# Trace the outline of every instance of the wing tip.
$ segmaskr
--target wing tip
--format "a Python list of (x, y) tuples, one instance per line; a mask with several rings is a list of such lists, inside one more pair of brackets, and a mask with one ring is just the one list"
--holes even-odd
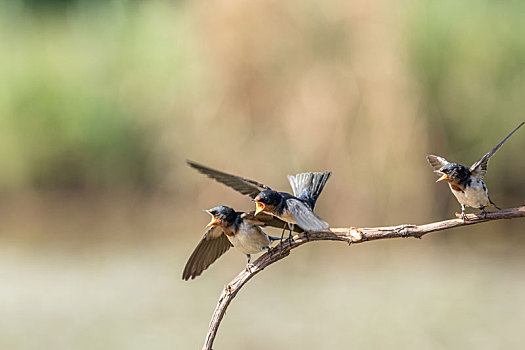
[(203, 172), (204, 169), (208, 169), (206, 167), (198, 163), (188, 159), (186, 159), (186, 164), (190, 167), (198, 171), (199, 172), (203, 173), (206, 175), (208, 175)]
[(193, 279), (194, 278), (193, 273), (189, 272), (189, 267), (190, 266), (186, 265), (182, 275), (182, 280), (188, 281), (187, 280), (191, 279), (189, 278)]
[(303, 228), (304, 231), (309, 232), (315, 232), (328, 230), (330, 227), (330, 225), (329, 224), (325, 222), (325, 225), (313, 225), (311, 226), (307, 229)]
[(326, 222), (322, 221), (325, 223), (321, 226), (320, 231), (322, 230), (326, 230), (330, 228), (330, 225)]
[(195, 279), (196, 277), (200, 275), (200, 273), (189, 273), (187, 274), (183, 274), (182, 279), (182, 280), (186, 281)]
[(189, 159), (186, 159), (186, 164), (191, 167), (197, 169), (205, 167), (200, 164), (196, 162)]

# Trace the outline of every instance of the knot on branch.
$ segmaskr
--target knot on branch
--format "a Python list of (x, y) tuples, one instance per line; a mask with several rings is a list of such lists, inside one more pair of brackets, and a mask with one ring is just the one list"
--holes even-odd
[(415, 238), (421, 239), (422, 235), (417, 233), (413, 233), (412, 229), (417, 227), (416, 225), (410, 224), (404, 224), (406, 225), (401, 225), (395, 228), (394, 231), (400, 234), (402, 238), (414, 237)]

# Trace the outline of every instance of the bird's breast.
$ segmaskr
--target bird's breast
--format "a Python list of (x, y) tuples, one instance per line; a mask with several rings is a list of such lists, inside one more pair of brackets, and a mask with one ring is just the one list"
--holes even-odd
[(280, 215), (279, 216), (280, 219), (288, 223), (295, 224), (296, 224), (296, 222), (293, 217), (290, 211), (288, 210), (284, 210), (282, 214)]
[(228, 238), (234, 247), (235, 247), (245, 254), (253, 254), (258, 253), (262, 251), (270, 245), (270, 241), (267, 235), (257, 226), (247, 224), (243, 222), (240, 226), (238, 230), (234, 236), (228, 236)]
[(490, 206), (490, 201), (488, 196), (488, 192), (485, 185), (482, 180), (473, 180), (470, 184), (462, 189), (456, 189), (451, 183), (450, 187), (453, 193), (459, 202), (464, 205), (475, 208), (481, 208)]

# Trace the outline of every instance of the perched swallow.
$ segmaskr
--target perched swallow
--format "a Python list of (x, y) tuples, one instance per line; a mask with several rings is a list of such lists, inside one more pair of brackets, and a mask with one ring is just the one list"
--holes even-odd
[(237, 212), (232, 208), (225, 206), (219, 206), (205, 211), (213, 217), (207, 227), (208, 229), (204, 236), (194, 250), (187, 262), (182, 275), (183, 280), (193, 279), (198, 276), (231, 247), (234, 246), (247, 256), (248, 262), (247, 269), (250, 265), (251, 255), (266, 250), (270, 252), (270, 243), (278, 238), (268, 236), (261, 228), (261, 226), (270, 226), (282, 228), (284, 222), (270, 215), (259, 215), (255, 216), (253, 212)]
[(313, 211), (316, 201), (330, 176), (332, 172), (309, 172), (287, 177), (290, 183), (294, 194), (274, 191), (269, 187), (256, 181), (230, 174), (225, 173), (187, 160), (188, 165), (211, 178), (226, 185), (243, 194), (250, 196), (256, 202), (256, 209), (255, 214), (262, 212), (270, 214), (286, 222), (291, 232), (295, 224), (307, 232), (324, 230), (329, 228), (329, 224), (317, 216)]
[(450, 189), (461, 205), (462, 211), (461, 215), (464, 221), (466, 219), (465, 208), (467, 206), (474, 208), (480, 209), (485, 216), (486, 214), (485, 208), (491, 205), (499, 209), (490, 199), (487, 188), (483, 180), (487, 170), (488, 161), (511, 135), (519, 129), (525, 122), (523, 122), (509, 134), (497, 145), (469, 168), (463, 165), (456, 163), (451, 163), (442, 157), (431, 155), (427, 155), (427, 160), (434, 169), (434, 172), (441, 176), (436, 182), (444, 181), (448, 182)]

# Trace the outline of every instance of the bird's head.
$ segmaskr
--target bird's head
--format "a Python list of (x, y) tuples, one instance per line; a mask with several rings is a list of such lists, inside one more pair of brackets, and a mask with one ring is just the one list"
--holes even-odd
[(470, 173), (469, 169), (461, 164), (455, 163), (449, 163), (434, 172), (442, 176), (435, 182), (445, 181), (449, 183), (456, 184), (465, 181), (469, 177)]
[(225, 206), (218, 206), (211, 209), (204, 210), (213, 217), (210, 222), (207, 226), (208, 228), (214, 226), (226, 227), (230, 225), (235, 221), (236, 213), (232, 208)]
[(276, 206), (278, 206), (282, 200), (282, 196), (278, 192), (271, 190), (266, 190), (259, 193), (253, 200), (256, 204), (256, 208), (255, 215), (262, 211), (272, 213)]

